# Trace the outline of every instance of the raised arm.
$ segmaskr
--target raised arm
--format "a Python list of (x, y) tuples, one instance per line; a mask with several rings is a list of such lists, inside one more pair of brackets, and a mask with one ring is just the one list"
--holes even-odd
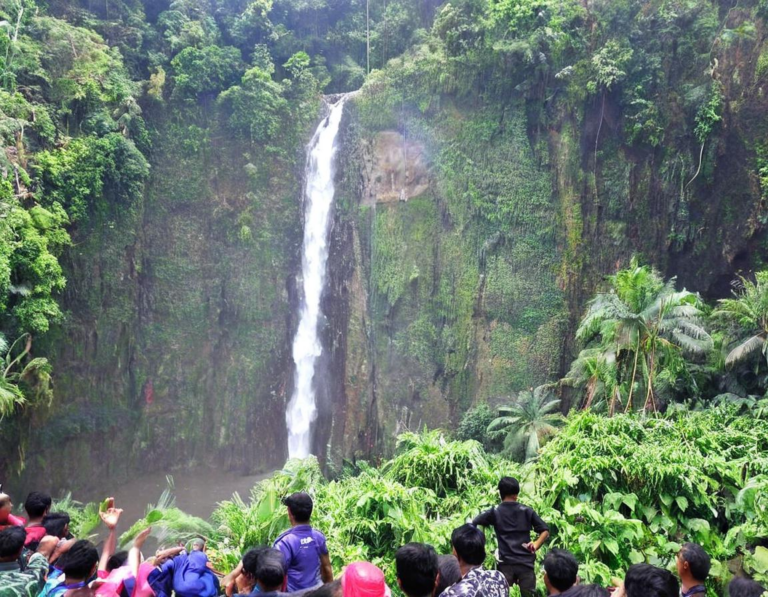
[(236, 578), (242, 574), (243, 568), (243, 563), (242, 558), (235, 568), (229, 573), (223, 577), (221, 581), (221, 585), (226, 587), (230, 583), (234, 582)]
[(141, 563), (141, 550), (145, 541), (150, 534), (152, 529), (151, 527), (147, 527), (136, 536), (128, 556), (128, 563), (133, 573), (134, 578), (138, 578), (139, 567)]
[(183, 552), (185, 550), (184, 546), (178, 546), (170, 548), (163, 550), (157, 550), (155, 556), (155, 565), (160, 565), (167, 560), (176, 556)]
[(109, 530), (109, 534), (105, 543), (99, 563), (98, 571), (106, 571), (109, 558), (114, 554), (117, 542), (116, 532), (115, 530), (123, 510), (114, 507), (114, 498), (110, 497), (107, 501), (107, 509), (99, 514), (102, 521)]

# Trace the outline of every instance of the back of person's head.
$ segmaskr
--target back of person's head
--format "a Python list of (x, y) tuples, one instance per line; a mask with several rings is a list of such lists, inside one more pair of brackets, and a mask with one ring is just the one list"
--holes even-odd
[(42, 524), (47, 534), (60, 538), (65, 538), (68, 532), (68, 527), (70, 523), (70, 517), (68, 513), (64, 512), (55, 512), (45, 515), (42, 521)]
[(257, 560), (255, 578), (261, 585), (265, 591), (270, 592), (282, 589), (285, 580), (286, 572), (285, 563), (283, 554), (279, 550), (272, 548), (267, 548), (259, 553)]
[(11, 498), (8, 494), (0, 492), (0, 510), (2, 510), (9, 507), (12, 503)]
[(0, 531), (0, 560), (11, 560), (16, 558), (21, 554), (26, 538), (26, 533), (23, 527), (12, 526)]
[(24, 508), (30, 518), (39, 518), (45, 515), (51, 507), (52, 499), (49, 495), (39, 492), (34, 491), (29, 493), (24, 503)]
[(90, 541), (84, 540), (79, 540), (68, 550), (59, 565), (67, 577), (71, 579), (80, 579), (87, 580), (94, 572), (99, 560), (99, 554), (95, 547)]
[(471, 524), (465, 524), (455, 529), (452, 534), (451, 539), (451, 543), (456, 553), (456, 556), (466, 563), (472, 565), (478, 565), (482, 564), (486, 557), (485, 546), (485, 536), (483, 532), (475, 526)]
[(734, 577), (728, 585), (728, 597), (760, 597), (765, 593), (766, 589), (755, 581), (742, 577)]
[(707, 579), (711, 566), (711, 561), (710, 557), (700, 545), (693, 543), (685, 543), (680, 550), (678, 554), (678, 561), (680, 566), (687, 566), (693, 579), (703, 582)]
[(610, 592), (604, 587), (594, 584), (588, 585), (578, 585), (573, 587), (568, 593), (568, 597), (610, 597)]
[(432, 595), (435, 588), (435, 584), (439, 568), (437, 553), (431, 545), (419, 543), (410, 543), (398, 548), (395, 557), (397, 578), (404, 593), (409, 597), (426, 597)]
[(313, 509), (313, 502), (311, 497), (305, 492), (297, 492), (283, 499), (283, 503), (287, 506), (293, 516), (294, 520), (299, 523), (309, 523)]
[(341, 579), (342, 591), (343, 597), (390, 597), (391, 592), (385, 581), (384, 573), (376, 566), (368, 562), (362, 562), (358, 561), (352, 563), (347, 566)]
[(566, 550), (560, 549), (552, 549), (546, 556), (543, 563), (546, 576), (551, 586), (560, 591), (566, 591), (576, 583), (578, 574), (578, 562), (573, 554)]
[(268, 547), (264, 546), (260, 546), (252, 549), (245, 553), (242, 559), (243, 567), (244, 572), (255, 578), (259, 557)]
[(678, 597), (679, 589), (679, 583), (673, 574), (666, 570), (647, 564), (636, 564), (629, 567), (626, 574), (624, 582), (625, 590), (627, 597)]
[(340, 578), (328, 583), (324, 584), (314, 590), (304, 593), (304, 597), (342, 597), (343, 593), (343, 589), (341, 580)]
[(520, 492), (520, 485), (518, 480), (512, 477), (502, 477), (499, 482), (498, 487), (499, 493), (502, 500), (506, 497), (511, 496), (517, 496)]
[(108, 560), (106, 566), (106, 570), (110, 572), (125, 565), (128, 559), (128, 551), (120, 551), (113, 554)]
[(439, 596), (444, 590), (460, 581), (462, 577), (460, 567), (456, 557), (452, 555), (441, 555), (438, 557), (439, 571), (439, 580), (433, 595)]

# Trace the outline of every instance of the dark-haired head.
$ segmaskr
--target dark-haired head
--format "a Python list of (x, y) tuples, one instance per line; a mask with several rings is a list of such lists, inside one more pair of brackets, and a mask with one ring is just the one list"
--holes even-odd
[(702, 547), (694, 543), (685, 543), (677, 554), (677, 567), (679, 576), (682, 579), (689, 574), (692, 579), (702, 584), (707, 578), (711, 567), (711, 561), (710, 556), (706, 553)]
[(52, 502), (51, 496), (40, 492), (33, 491), (29, 493), (24, 503), (24, 508), (28, 515), (32, 519), (38, 519), (43, 517), (50, 509)]
[(242, 559), (243, 567), (243, 572), (249, 575), (255, 579), (258, 560), (261, 554), (265, 552), (268, 548), (267, 546), (261, 546), (251, 549), (245, 553)]
[(283, 553), (278, 550), (273, 548), (267, 548), (258, 555), (255, 578), (261, 589), (265, 592), (279, 591), (283, 588), (286, 572)]
[(498, 487), (500, 497), (503, 501), (507, 497), (512, 497), (517, 496), (520, 492), (520, 485), (518, 480), (512, 477), (502, 477), (499, 482)]
[(452, 555), (441, 555), (438, 557), (439, 571), (439, 578), (438, 583), (435, 589), (434, 595), (439, 596), (444, 590), (460, 581), (462, 577), (460, 567), (457, 558)]
[(67, 535), (69, 530), (70, 518), (69, 514), (65, 512), (55, 512), (45, 515), (42, 521), (42, 524), (46, 531), (46, 534), (61, 538), (65, 538)]
[(96, 571), (99, 559), (99, 555), (95, 547), (90, 541), (84, 540), (78, 540), (66, 553), (58, 565), (66, 575), (68, 582), (72, 580), (88, 580)]
[(324, 584), (317, 589), (304, 593), (304, 597), (342, 597), (343, 593), (343, 589), (341, 580), (340, 578), (328, 583)]
[(26, 533), (23, 527), (12, 526), (0, 531), (0, 562), (8, 562), (17, 559), (20, 555), (26, 539)]
[(647, 564), (637, 564), (630, 566), (625, 577), (624, 584), (627, 597), (677, 597), (679, 590), (679, 583), (672, 573), (666, 570)]
[(568, 593), (568, 597), (610, 597), (610, 592), (605, 588), (595, 584), (591, 584), (589, 585), (579, 585), (572, 588)]
[(125, 565), (128, 559), (128, 551), (120, 551), (113, 554), (108, 560), (106, 566), (107, 571), (110, 572)]
[(578, 574), (578, 562), (573, 554), (566, 550), (560, 549), (552, 549), (545, 558), (543, 564), (545, 572), (545, 583), (561, 592), (569, 589), (576, 583)]
[(471, 565), (481, 565), (485, 559), (486, 554), (485, 549), (485, 536), (483, 532), (475, 526), (471, 524), (465, 524), (455, 529), (452, 534), (451, 541), (455, 554), (459, 560)]
[(312, 498), (306, 493), (302, 492), (298, 492), (288, 496), (283, 499), (283, 502), (287, 507), (295, 522), (299, 524), (307, 524), (310, 520), (313, 509), (313, 503)]
[(409, 597), (430, 597), (434, 591), (439, 568), (437, 553), (431, 545), (419, 543), (409, 543), (399, 548), (395, 556), (397, 580), (402, 590)]
[(766, 589), (758, 583), (752, 580), (742, 577), (736, 577), (728, 584), (728, 597), (760, 597), (765, 593)]

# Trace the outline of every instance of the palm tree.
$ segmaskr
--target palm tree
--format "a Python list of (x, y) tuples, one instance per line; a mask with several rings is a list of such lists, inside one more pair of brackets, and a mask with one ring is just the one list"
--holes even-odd
[[(27, 360), (32, 344), (32, 338), (30, 334), (24, 334), (18, 338), (9, 346), (4, 336), (0, 333), (0, 419), (13, 414), (17, 407), (25, 405), (28, 398), (32, 398), (36, 401), (51, 401), (53, 395), (50, 363), (44, 358), (34, 358)], [(17, 348), (21, 343), (20, 353)]]
[(533, 389), (521, 391), (514, 402), (510, 405), (499, 408), (500, 415), (490, 423), (487, 430), (489, 437), (494, 438), (504, 437), (505, 449), (509, 452), (516, 452), (524, 448), (524, 461), (527, 462), (536, 458), (541, 444), (548, 436), (553, 434), (565, 419), (558, 411), (561, 402), (551, 392), (553, 385), (543, 385)]
[(605, 351), (598, 347), (582, 350), (573, 362), (569, 371), (561, 381), (563, 385), (579, 388), (583, 391), (583, 397), (580, 405), (580, 409), (596, 409), (607, 405), (611, 416), (615, 411), (616, 405), (621, 403), (621, 392), (616, 361), (616, 355), (614, 351)]
[[(662, 371), (666, 380), (689, 376), (684, 355), (702, 355), (712, 349), (712, 339), (702, 325), (701, 301), (697, 294), (675, 290), (676, 279), (672, 278), (665, 283), (657, 271), (648, 266), (640, 266), (634, 257), (629, 267), (610, 277), (611, 287), (610, 292), (600, 293), (589, 303), (587, 312), (577, 331), (577, 338), (585, 342), (590, 349), (596, 349), (606, 364), (616, 363), (617, 380), (627, 393), (626, 410), (630, 410), (636, 388), (644, 390), (643, 410), (657, 410), (657, 378)], [(580, 378), (575, 385), (589, 386), (588, 379)], [(610, 401), (612, 409), (619, 396), (614, 391)]]
[(734, 298), (719, 300), (719, 306), (713, 313), (713, 317), (724, 320), (732, 326), (732, 335), (737, 338), (725, 361), (726, 367), (732, 367), (737, 364), (744, 362), (758, 353), (768, 362), (768, 344), (766, 340), (768, 336), (768, 271), (755, 273), (755, 283), (741, 276), (735, 284)]

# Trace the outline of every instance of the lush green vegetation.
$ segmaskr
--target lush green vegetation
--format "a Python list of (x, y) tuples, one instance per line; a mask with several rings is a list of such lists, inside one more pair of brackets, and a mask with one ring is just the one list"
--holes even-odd
[[(241, 414), (250, 399), (249, 378), (276, 409), (283, 387), (269, 377), (286, 334), (275, 314), (291, 302), (282, 294), (295, 252), (299, 151), (317, 117), (318, 94), (359, 88), (351, 141), (368, 142), (378, 131), (397, 131), (425, 147), (433, 177), (427, 192), (402, 204), (359, 208), (360, 176), (347, 173), (341, 185), (340, 220), (361, 223), (358, 271), (368, 292), (359, 335), (370, 345), (346, 347), (376, 363), (381, 410), (424, 404), (455, 424), (471, 404), (481, 404), (461, 421), (460, 435), (526, 464), (535, 503), (549, 511), (559, 530), (599, 579), (640, 556), (665, 559), (682, 534), (712, 532), (707, 544), (723, 560), (755, 541), (764, 473), (706, 472), (730, 492), (710, 499), (690, 492), (668, 504), (671, 485), (655, 497), (607, 470), (632, 454), (587, 446), (606, 467), (606, 486), (585, 486), (573, 463), (560, 466), (568, 494), (548, 503), (540, 473), (554, 447), (583, 427), (637, 439), (708, 416), (677, 414), (678, 409), (715, 409), (738, 427), (737, 411), (761, 418), (768, 409), (768, 286), (762, 237), (767, 167), (762, 85), (766, 76), (765, 1), (742, 0), (732, 5), (708, 0), (393, 0), (383, 3), (354, 0), (108, 0), (11, 0), (0, 7), (0, 371), (1, 444), (22, 468), (32, 407), (52, 403), (52, 367), (39, 347), (75, 345), (73, 351), (97, 373), (73, 366), (67, 373), (72, 399), (46, 424), (48, 446), (140, 416), (155, 400), (185, 399), (182, 418), (158, 422), (151, 411), (138, 441), (124, 444), (151, 455), (186, 452), (200, 461), (216, 448), (232, 463), (231, 443), (254, 423)], [(213, 522), (233, 529), (212, 531), (224, 560), (280, 527), (275, 498), (290, 486), (315, 488), (326, 503), (358, 513), (351, 520), (327, 519), (339, 560), (358, 555), (386, 561), (395, 543), (418, 533), (445, 548), (446, 525), (462, 517), (461, 503), (484, 504), (500, 465), (472, 444), (453, 446), (460, 461), (448, 461), (438, 436), (401, 438), (401, 455), (381, 469), (362, 466), (352, 476), (327, 484), (312, 466), (258, 488), (253, 504), (224, 505)], [(738, 252), (747, 247), (747, 271), (730, 299), (705, 301), (645, 263), (651, 263), (711, 288), (715, 276), (732, 276)], [(98, 322), (76, 330), (62, 305), (67, 291), (68, 304)], [(151, 508), (146, 520), (178, 526), (172, 506)], [(217, 288), (203, 292), (213, 267), (229, 269)], [(79, 385), (81, 377), (111, 378), (117, 369), (115, 386)], [(201, 348), (181, 367), (174, 359), (182, 345)], [(595, 544), (599, 525), (611, 526), (615, 543)], [(346, 164), (361, 167), (358, 144), (350, 143)], [(716, 168), (733, 147), (734, 163), (724, 176)], [(144, 221), (160, 219), (167, 230), (144, 233)], [(253, 281), (232, 265), (253, 259)], [(95, 280), (92, 287), (66, 285), (70, 276)], [(142, 241), (159, 254), (133, 259)], [(235, 389), (216, 402), (206, 400), (226, 384)], [(424, 531), (413, 526), (418, 515), (436, 522)], [(207, 425), (212, 409), (224, 423), (214, 431)], [(590, 411), (564, 422), (566, 407)], [(663, 544), (648, 536), (648, 528), (662, 529)], [(637, 477), (663, 474), (638, 465)], [(631, 412), (669, 416), (636, 420)], [(477, 477), (456, 476), (470, 464)], [(398, 506), (385, 508), (376, 490)], [(244, 536), (236, 525), (259, 530)]]
[[(316, 460), (290, 461), (284, 470), (256, 485), (246, 501), (237, 495), (214, 510), (210, 525), (173, 509), (168, 491), (122, 538), (123, 543), (149, 524), (161, 541), (187, 540), (194, 533), (209, 537), (209, 554), (218, 569), (230, 570), (249, 547), (270, 543), (289, 525), (281, 498), (294, 491), (309, 491), (317, 502), (312, 523), (325, 533), (336, 574), (350, 561), (365, 559), (382, 566), (394, 588), (394, 550), (408, 541), (430, 542), (441, 553), (450, 553), (449, 537), (452, 529), (497, 502), (496, 482), (501, 475), (514, 475), (522, 480), (522, 501), (534, 507), (551, 526), (552, 536), (539, 556), (540, 560), (549, 548), (562, 547), (573, 551), (581, 562), (581, 579), (607, 584), (633, 563), (648, 561), (674, 570), (675, 555), (684, 541), (698, 541), (715, 560), (708, 591), (714, 596), (739, 567), (764, 580), (760, 542), (768, 532), (768, 512), (763, 504), (768, 472), (768, 425), (755, 425), (755, 418), (739, 415), (735, 406), (728, 405), (697, 413), (677, 412), (664, 416), (617, 415), (611, 419), (594, 413), (576, 413), (542, 450), (537, 461), (524, 465), (485, 452), (477, 441), (450, 441), (439, 430), (399, 436), (397, 456), (374, 467), (363, 461), (348, 463), (343, 473), (329, 482), (321, 473)], [(492, 565), (495, 537), (490, 529), (488, 565)]]
[[(308, 490), (318, 503), (314, 523), (327, 534), (335, 570), (357, 557), (378, 563), (392, 578), (394, 550), (407, 541), (428, 541), (442, 553), (449, 553), (449, 531), (496, 502), (496, 484), (500, 475), (516, 475), (523, 481), (523, 502), (533, 505), (552, 526), (553, 536), (547, 546), (571, 549), (582, 563), (581, 577), (606, 584), (633, 562), (646, 561), (674, 568), (674, 555), (683, 541), (691, 540), (702, 544), (716, 561), (711, 586), (714, 595), (729, 576), (728, 561), (746, 554), (746, 568), (756, 571), (749, 561), (754, 548), (768, 532), (768, 516), (756, 501), (768, 470), (768, 425), (755, 425), (752, 418), (739, 415), (734, 406), (723, 406), (704, 412), (648, 417), (621, 414), (610, 419), (594, 413), (575, 414), (542, 450), (537, 461), (524, 466), (484, 452), (476, 441), (449, 441), (438, 431), (401, 435), (397, 455), (375, 469), (362, 462), (348, 467), (338, 479), (326, 482), (314, 461), (290, 463), (286, 469), (256, 487), (247, 503), (236, 497), (215, 511), (214, 558), (230, 567), (246, 547), (270, 542), (287, 523), (279, 497), (295, 490)], [(492, 548), (495, 540), (489, 530), (488, 538)]]

